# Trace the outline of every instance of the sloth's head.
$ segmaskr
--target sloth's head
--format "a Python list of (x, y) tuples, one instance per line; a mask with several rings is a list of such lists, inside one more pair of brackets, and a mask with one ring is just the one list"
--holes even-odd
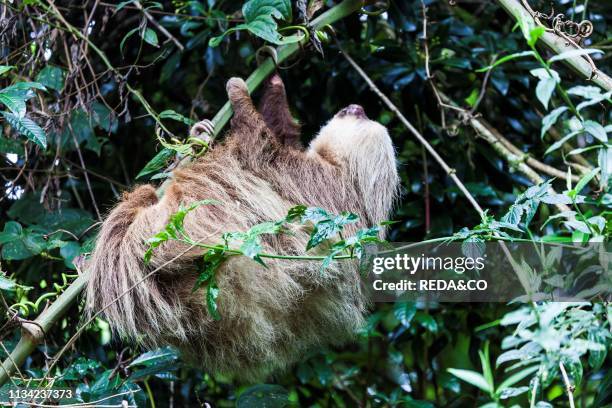
[(385, 127), (379, 123), (369, 119), (360, 105), (352, 104), (338, 112), (321, 130), (317, 136), (310, 144), (309, 153), (313, 155), (318, 155), (344, 169), (347, 176), (354, 181), (365, 203), (367, 215), (371, 223), (379, 223), (385, 215), (380, 210), (382, 202), (391, 203), (396, 194), (399, 181), (396, 168), (395, 151), (390, 137)]
[(386, 128), (377, 122), (368, 119), (363, 108), (359, 105), (352, 104), (338, 112), (321, 130), (310, 146), (311, 152), (319, 154), (330, 161), (339, 165), (349, 164), (353, 161), (368, 158), (374, 159), (378, 157), (389, 159), (394, 157), (393, 147)]

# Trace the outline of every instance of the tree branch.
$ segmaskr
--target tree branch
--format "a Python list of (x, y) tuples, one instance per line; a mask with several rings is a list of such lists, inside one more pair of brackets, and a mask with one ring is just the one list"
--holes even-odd
[[(581, 75), (607, 91), (612, 91), (612, 78), (605, 73), (598, 69), (594, 69), (584, 57), (580, 56), (573, 57), (564, 59), (563, 62), (575, 71)], [(539, 38), (544, 44), (557, 54), (576, 49), (576, 47), (568, 43), (568, 41), (551, 31), (547, 31)], [(502, 7), (518, 21), (529, 21), (536, 25), (535, 21), (531, 15), (518, 0), (497, 0)]]

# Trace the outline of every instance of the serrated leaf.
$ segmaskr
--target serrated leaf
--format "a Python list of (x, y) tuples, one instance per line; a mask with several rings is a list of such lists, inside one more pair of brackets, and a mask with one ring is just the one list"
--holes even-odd
[(4, 111), (1, 111), (0, 113), (17, 132), (35, 143), (44, 150), (46, 150), (47, 144), (46, 134), (42, 128), (41, 128), (30, 119), (26, 117), (20, 117), (12, 113)]
[(7, 92), (0, 92), (0, 103), (4, 104), (12, 113), (19, 117), (25, 116), (26, 112), (26, 103), (27, 98), (24, 97), (15, 93)]
[(209, 282), (207, 287), (206, 296), (206, 301), (208, 310), (212, 318), (217, 321), (221, 320), (221, 316), (218, 310), (217, 300), (220, 292), (218, 287), (214, 279)]
[(211, 38), (209, 42), (209, 46), (214, 47), (218, 46), (226, 35), (239, 30), (247, 30), (253, 34), (265, 40), (277, 45), (293, 43), (300, 40), (304, 37), (299, 35), (283, 36), (278, 32), (278, 27), (275, 19), (287, 21), (291, 21), (292, 17), (291, 0), (250, 0), (243, 5), (242, 12), (245, 18), (246, 22), (229, 29), (219, 36)]
[(298, 205), (289, 209), (286, 218), (285, 218), (287, 222), (291, 222), (297, 219), (301, 219), (305, 214), (307, 209), (307, 207), (303, 205)]

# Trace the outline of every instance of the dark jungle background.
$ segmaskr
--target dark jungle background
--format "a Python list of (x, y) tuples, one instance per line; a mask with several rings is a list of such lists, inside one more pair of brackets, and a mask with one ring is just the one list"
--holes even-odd
[[(312, 33), (307, 45), (280, 67), (294, 115), (303, 125), (304, 142), (340, 109), (353, 102), (363, 105), (369, 117), (388, 126), (398, 157), (403, 193), (392, 219), (390, 241), (413, 242), (456, 234), (481, 243), (498, 232), (526, 239), (607, 242), (611, 230), (609, 180), (612, 164), (610, 109), (612, 90), (601, 88), (559, 61), (546, 64), (555, 54), (543, 47), (537, 27), (520, 27), (499, 1), (390, 1), (366, 6), (369, 14), (357, 11), (333, 24), (336, 39), (450, 165), (488, 215), (481, 219), (445, 172), (342, 57), (329, 31)], [(2, 358), (18, 344), (22, 319), (34, 320), (79, 274), (73, 261), (90, 252), (99, 222), (124, 191), (144, 182), (160, 183), (194, 120), (213, 117), (226, 101), (225, 81), (233, 76), (247, 77), (257, 66), (256, 51), (276, 37), (277, 27), (303, 25), (337, 3), (330, 1), (251, 0), (270, 35), (257, 27), (230, 33), (213, 47), (209, 40), (246, 21), (239, 1), (88, 1), (4, 0), (0, 5), (0, 127), (1, 289), (4, 321), (0, 331)], [(53, 387), (76, 387), (74, 402), (158, 407), (225, 406), (385, 406), (430, 407), (567, 406), (598, 407), (612, 404), (610, 360), (612, 305), (595, 298), (592, 303), (474, 304), (377, 304), (354, 345), (308, 355), (290, 371), (268, 379), (267, 384), (239, 384), (228, 378), (185, 366), (176, 352), (169, 348), (146, 352), (111, 335), (108, 324), (99, 318), (69, 347), (52, 369)], [(612, 2), (580, 0), (530, 1), (532, 9), (578, 23), (589, 20), (594, 31), (587, 38), (575, 37), (584, 48), (601, 50), (588, 54), (602, 72), (611, 74)], [(52, 359), (82, 324), (82, 305), (74, 303), (3, 389), (43, 377)], [(510, 156), (477, 132), (469, 119), (475, 117), (507, 142)], [(439, 105), (436, 94), (448, 97), (460, 110)], [(481, 69), (516, 53), (523, 53), (489, 70)], [(550, 258), (546, 266), (551, 280), (558, 260)], [(574, 36), (581, 27), (567, 23), (562, 30)], [(284, 35), (304, 35), (297, 28), (280, 31)], [(559, 194), (547, 194), (547, 179)], [(426, 14), (427, 38), (422, 36)], [(156, 132), (170, 145), (162, 146)], [(553, 19), (541, 21), (550, 28)]]

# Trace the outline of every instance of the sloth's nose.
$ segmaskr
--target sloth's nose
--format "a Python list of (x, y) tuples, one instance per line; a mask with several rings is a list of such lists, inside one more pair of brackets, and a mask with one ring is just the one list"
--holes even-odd
[(338, 115), (342, 117), (343, 116), (349, 115), (354, 116), (358, 118), (362, 118), (367, 119), (367, 117), (363, 108), (363, 107), (357, 104), (351, 104), (339, 112)]

